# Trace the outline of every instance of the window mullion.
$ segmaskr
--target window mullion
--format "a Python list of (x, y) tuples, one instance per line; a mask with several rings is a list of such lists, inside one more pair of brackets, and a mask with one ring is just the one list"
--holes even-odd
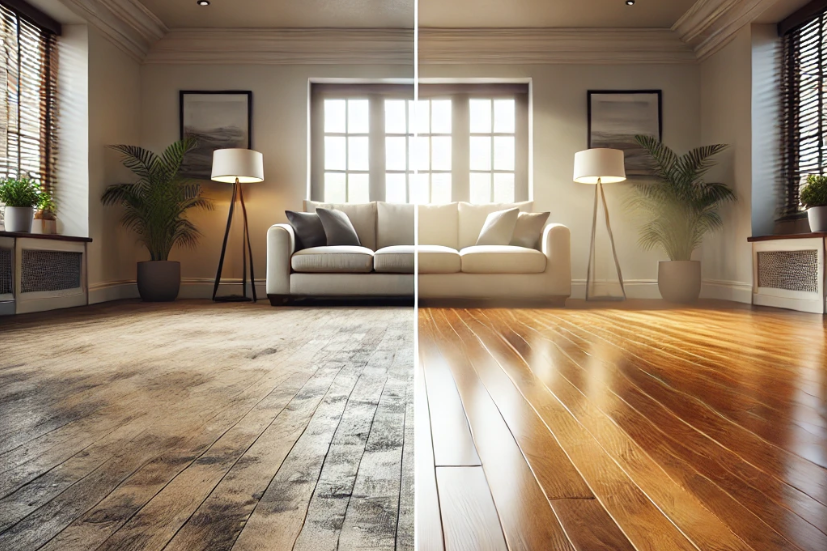
[(459, 94), (453, 97), (452, 118), (452, 201), (470, 201), (470, 133), (469, 94)]
[(384, 98), (379, 95), (370, 95), (369, 100), (369, 153), (370, 157), (369, 166), (369, 195), (371, 201), (385, 201), (386, 195), (385, 158), (386, 154), (385, 143)]

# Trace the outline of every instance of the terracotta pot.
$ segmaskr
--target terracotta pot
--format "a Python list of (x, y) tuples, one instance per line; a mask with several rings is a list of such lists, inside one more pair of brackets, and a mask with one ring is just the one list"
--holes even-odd
[(4, 225), (5, 231), (12, 232), (31, 233), (34, 216), (34, 207), (16, 207), (6, 206), (4, 210)]
[(137, 286), (142, 300), (148, 302), (165, 302), (174, 301), (179, 295), (181, 276), (180, 262), (170, 261), (147, 261), (138, 263), (137, 270)]
[(701, 261), (660, 261), (658, 275), (658, 287), (663, 298), (669, 302), (680, 303), (692, 303), (698, 300), (701, 289)]
[(827, 232), (827, 206), (810, 207), (807, 212), (811, 232), (817, 233), (822, 232)]

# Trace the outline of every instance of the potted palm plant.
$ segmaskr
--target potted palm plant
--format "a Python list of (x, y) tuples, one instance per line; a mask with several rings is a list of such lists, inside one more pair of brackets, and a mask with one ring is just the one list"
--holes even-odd
[(726, 184), (705, 182), (704, 178), (708, 170), (714, 166), (714, 157), (725, 149), (727, 145), (711, 145), (697, 148), (680, 157), (660, 141), (650, 136), (635, 136), (637, 143), (648, 152), (656, 179), (634, 182), (634, 192), (630, 200), (632, 205), (643, 216), (645, 221), (641, 228), (640, 244), (645, 250), (663, 249), (671, 260), (659, 262), (658, 287), (663, 298), (670, 302), (689, 303), (698, 300), (701, 289), (701, 263), (691, 258), (694, 251), (702, 242), (706, 233), (722, 228), (723, 222), (719, 211), (723, 204), (737, 199), (734, 193)]
[(820, 175), (809, 175), (807, 179), (807, 184), (801, 191), (800, 198), (802, 205), (807, 208), (808, 217), (810, 228), (812, 232), (827, 232), (827, 177)]
[(6, 178), (0, 181), (0, 201), (5, 205), (4, 212), (4, 227), (6, 231), (28, 233), (32, 231), (35, 208), (39, 206), (44, 199), (40, 184), (26, 176), (19, 178)]
[(150, 261), (138, 262), (137, 283), (141, 298), (148, 302), (171, 301), (176, 299), (180, 289), (181, 270), (179, 261), (169, 261), (170, 252), (174, 246), (195, 247), (201, 232), (186, 218), (187, 211), (194, 208), (212, 209), (212, 202), (203, 196), (200, 184), (181, 175), (181, 166), (185, 155), (196, 147), (197, 141), (191, 137), (172, 144), (160, 155), (136, 146), (116, 145), (111, 147), (123, 154), (123, 164), (139, 178), (137, 182), (109, 186), (101, 198), (104, 205), (120, 205), (125, 209), (121, 222), (124, 227), (135, 232), (139, 242), (147, 248), (150, 254)]

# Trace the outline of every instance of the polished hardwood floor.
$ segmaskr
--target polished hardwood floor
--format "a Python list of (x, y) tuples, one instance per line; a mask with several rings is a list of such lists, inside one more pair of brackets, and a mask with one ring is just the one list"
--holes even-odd
[(419, 310), (419, 360), (416, 370), (416, 533), (418, 550), (630, 550), (827, 551), (827, 342), (823, 317), (776, 310), (717, 305), (680, 309), (629, 305), (622, 308), (606, 306), (559, 309), (504, 309), (424, 308)]
[(205, 301), (184, 301), (166, 305), (117, 303), (63, 312), (0, 320), (0, 550), (245, 550), (413, 550), (413, 424), (414, 308), (273, 308), (264, 304), (215, 304)]

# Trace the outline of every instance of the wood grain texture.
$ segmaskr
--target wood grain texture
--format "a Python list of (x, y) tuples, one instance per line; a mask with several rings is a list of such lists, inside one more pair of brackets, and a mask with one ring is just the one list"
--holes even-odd
[[(411, 549), (412, 515), (399, 515), (400, 503), (411, 504), (413, 488), (402, 457), (408, 396), (412, 396), (413, 355), (413, 310), (409, 308), (336, 308), (274, 309), (261, 305), (212, 304), (205, 301), (181, 301), (170, 304), (116, 303), (64, 312), (0, 320), (0, 420), (0, 548), (17, 550), (156, 549), (232, 549), (242, 531), (254, 542), (256, 529), (269, 536), (281, 526), (292, 536), (288, 548), (334, 549), (351, 504), (350, 494), (364, 455), (394, 439), (396, 452), (376, 462), (391, 493), (367, 483), (360, 490), (360, 500), (394, 501), (385, 524), (391, 548)], [(279, 524), (263, 513), (270, 502), (284, 505)], [(384, 390), (389, 389), (383, 422), (373, 423)], [(325, 512), (332, 512), (328, 524), (319, 530)], [(354, 531), (365, 516), (351, 516)], [(259, 520), (254, 510), (265, 496)], [(375, 522), (369, 518), (364, 530), (374, 530)]]
[[(827, 353), (821, 316), (711, 303), (695, 308), (671, 309), (631, 302), (620, 306), (576, 305), (570, 309), (420, 309), (420, 346), (447, 360), (461, 395), (486, 476), (493, 465), (483, 441), (498, 438), (500, 451), (515, 444), (532, 472), (536, 488), (546, 489), (544, 457), (536, 451), (551, 437), (596, 499), (555, 499), (545, 496), (573, 548), (579, 549), (794, 550), (815, 551), (827, 548), (827, 534), (824, 486), (827, 481), (827, 417), (823, 415), (827, 391)], [(509, 431), (480, 434), (473, 423), (486, 396)], [(486, 478), (507, 537), (507, 518), (516, 503), (497, 499), (496, 480)], [(527, 483), (510, 470), (507, 479), (524, 500)], [(483, 426), (495, 426), (494, 409)]]
[(445, 526), (445, 545), (447, 551), (508, 551), (494, 503), (482, 467), (440, 467), (436, 469), (440, 495), (442, 515)]

